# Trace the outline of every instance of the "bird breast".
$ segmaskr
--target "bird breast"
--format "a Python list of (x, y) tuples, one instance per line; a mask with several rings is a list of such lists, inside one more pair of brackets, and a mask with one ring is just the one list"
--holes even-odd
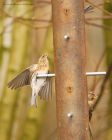
[[(32, 89), (35, 90), (37, 91), (35, 92), (39, 92), (40, 88), (43, 86), (44, 86), (46, 79), (47, 78), (38, 78), (37, 75), (39, 74), (43, 74), (43, 72), (42, 71), (38, 71), (38, 73), (36, 72), (32, 75), (31, 84)], [(45, 72), (44, 71), (44, 73), (45, 73)]]

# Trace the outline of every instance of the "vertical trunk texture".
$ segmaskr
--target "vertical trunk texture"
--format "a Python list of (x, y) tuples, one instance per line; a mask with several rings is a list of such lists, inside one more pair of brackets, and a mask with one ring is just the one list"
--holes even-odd
[(56, 81), (56, 102), (57, 116), (57, 120), (59, 135), (59, 139), (62, 140), (86, 140), (87, 138), (88, 122), (88, 115), (87, 94), (87, 85), (85, 71), (85, 59), (86, 61), (85, 52), (85, 35), (84, 14), (84, 1), (82, 0), (52, 0), (53, 12), (53, 29), (54, 39), (55, 59)]

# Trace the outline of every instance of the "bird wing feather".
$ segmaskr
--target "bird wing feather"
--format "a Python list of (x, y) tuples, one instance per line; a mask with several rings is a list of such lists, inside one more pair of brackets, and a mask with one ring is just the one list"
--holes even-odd
[(32, 69), (35, 69), (33, 68), (34, 66), (36, 70), (36, 68), (37, 64), (33, 64), (35, 65), (32, 65), (23, 71), (13, 79), (10, 81), (9, 80), (8, 87), (12, 89), (16, 89), (23, 86), (28, 85), (30, 85), (30, 80), (32, 73)]
[(52, 78), (47, 77), (45, 83), (41, 88), (38, 94), (40, 97), (40, 99), (47, 100), (51, 99), (52, 95)]

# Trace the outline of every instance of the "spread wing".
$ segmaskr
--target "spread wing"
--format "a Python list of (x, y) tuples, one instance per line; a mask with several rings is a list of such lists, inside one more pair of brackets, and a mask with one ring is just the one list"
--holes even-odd
[(35, 64), (31, 66), (23, 71), (8, 83), (8, 87), (12, 89), (16, 89), (23, 86), (28, 85), (30, 85), (30, 78), (33, 72), (33, 70), (35, 70), (37, 65)]
[(40, 90), (38, 94), (40, 97), (40, 99), (47, 100), (51, 99), (52, 97), (52, 78), (47, 77), (44, 85)]

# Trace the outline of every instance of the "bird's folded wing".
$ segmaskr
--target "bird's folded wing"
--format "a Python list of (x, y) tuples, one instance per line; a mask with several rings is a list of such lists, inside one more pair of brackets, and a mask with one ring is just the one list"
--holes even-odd
[(43, 85), (38, 94), (40, 97), (40, 99), (47, 100), (51, 99), (52, 97), (52, 78), (47, 77), (45, 82), (44, 87)]
[(12, 89), (14, 89), (27, 85), (31, 84), (30, 83), (30, 71), (31, 70), (27, 69), (25, 70), (18, 75), (8, 83), (8, 87)]

